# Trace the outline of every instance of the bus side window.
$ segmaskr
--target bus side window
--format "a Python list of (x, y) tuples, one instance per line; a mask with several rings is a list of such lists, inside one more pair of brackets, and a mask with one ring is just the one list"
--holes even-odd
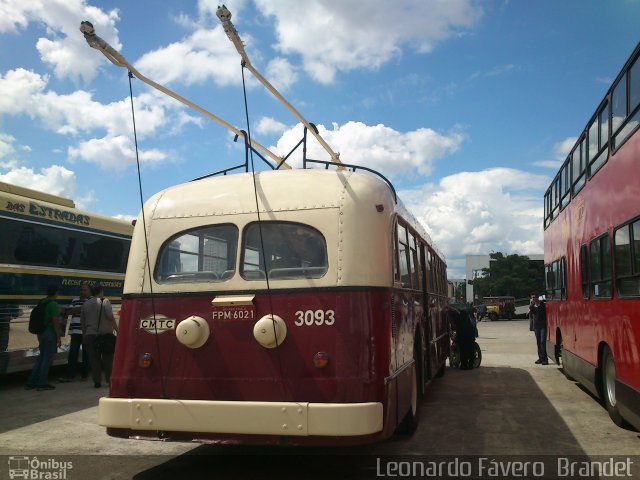
[(586, 142), (584, 136), (583, 137), (572, 153), (572, 168), (573, 190), (573, 194), (576, 195), (581, 190), (585, 183), (586, 161)]
[(614, 234), (615, 248), (615, 258), (616, 288), (620, 297), (640, 296), (640, 219), (634, 222), (623, 226), (617, 229)]
[(400, 271), (400, 281), (403, 288), (411, 288), (411, 281), (409, 267), (409, 255), (406, 228), (399, 224), (397, 230), (398, 236), (398, 252)]
[(414, 274), (416, 281), (414, 288), (421, 290), (423, 290), (423, 284), (424, 280), (423, 276), (422, 259), (421, 250), (422, 252), (422, 246), (420, 242), (414, 237), (415, 246), (415, 250), (413, 252), (414, 258), (414, 262), (416, 266), (416, 270)]
[(413, 234), (409, 234), (409, 252), (410, 268), (411, 284), (413, 289), (420, 289), (419, 276), (419, 265), (416, 246), (416, 242), (415, 238)]
[(594, 240), (590, 243), (590, 256), (591, 286), (591, 292), (594, 298), (611, 298), (612, 294), (611, 281), (611, 252), (609, 235), (607, 234)]
[(581, 274), (582, 284), (582, 291), (584, 300), (589, 298), (589, 259), (587, 246), (586, 244), (581, 246), (580, 253)]

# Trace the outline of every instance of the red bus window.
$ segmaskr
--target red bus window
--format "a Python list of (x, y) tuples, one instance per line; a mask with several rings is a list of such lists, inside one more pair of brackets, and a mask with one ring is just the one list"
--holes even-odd
[(640, 60), (636, 59), (635, 63), (631, 67), (620, 79), (618, 83), (614, 88), (612, 96), (612, 136), (613, 134), (612, 146), (617, 149), (631, 134), (637, 128), (640, 123)]
[(578, 193), (584, 185), (585, 181), (586, 163), (586, 143), (584, 137), (572, 152), (572, 168), (573, 190), (574, 195)]
[(616, 230), (614, 239), (615, 241), (615, 257), (616, 285), (619, 296), (623, 297), (640, 296), (640, 219), (632, 223), (624, 226)]
[(223, 225), (207, 226), (179, 233), (168, 240), (161, 249), (154, 277), (158, 283), (198, 283), (219, 282), (227, 280), (233, 276), (235, 270), (238, 230), (235, 225)]
[(608, 122), (609, 112), (608, 103), (605, 102), (604, 106), (600, 110), (593, 120), (588, 132), (588, 144), (589, 174), (590, 176), (596, 173), (599, 168), (605, 163), (608, 157)]
[(607, 234), (592, 241), (590, 245), (590, 260), (591, 282), (591, 292), (594, 298), (611, 298), (612, 294), (611, 276), (611, 252), (609, 235)]
[(587, 245), (582, 245), (580, 252), (581, 270), (582, 286), (583, 298), (588, 300), (589, 296), (589, 261)]
[[(325, 275), (328, 269), (326, 242), (323, 235), (316, 229), (302, 224), (286, 222), (264, 222), (260, 224), (256, 222), (247, 226), (244, 233), (241, 275), (245, 280), (258, 280), (265, 279), (265, 271), (267, 271), (270, 279), (280, 280), (289, 279), (320, 278)], [(264, 256), (261, 241), (261, 237), (264, 244)]]

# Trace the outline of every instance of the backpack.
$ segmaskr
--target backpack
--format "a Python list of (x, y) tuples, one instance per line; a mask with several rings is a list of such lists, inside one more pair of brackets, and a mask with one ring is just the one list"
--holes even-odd
[(46, 307), (50, 301), (49, 299), (44, 299), (39, 302), (32, 310), (30, 316), (28, 329), (30, 333), (35, 334), (40, 334), (44, 332), (46, 328), (45, 320), (46, 312)]

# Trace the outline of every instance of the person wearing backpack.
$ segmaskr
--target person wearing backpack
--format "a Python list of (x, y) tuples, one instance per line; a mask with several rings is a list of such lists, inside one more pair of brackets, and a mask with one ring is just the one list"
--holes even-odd
[(48, 287), (47, 292), (47, 297), (39, 301), (32, 313), (30, 318), (29, 327), (29, 332), (37, 334), (39, 345), (39, 353), (34, 366), (28, 378), (25, 388), (29, 390), (36, 389), (39, 391), (55, 389), (55, 386), (48, 383), (49, 371), (53, 361), (57, 348), (61, 346), (60, 319), (60, 308), (56, 300), (58, 293), (58, 287), (54, 285)]

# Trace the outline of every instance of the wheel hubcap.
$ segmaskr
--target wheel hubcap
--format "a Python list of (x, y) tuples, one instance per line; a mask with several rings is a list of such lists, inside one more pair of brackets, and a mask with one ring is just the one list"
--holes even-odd
[(606, 393), (608, 401), (611, 406), (616, 406), (615, 386), (616, 374), (615, 365), (612, 358), (608, 355), (607, 360), (605, 367), (605, 383)]

